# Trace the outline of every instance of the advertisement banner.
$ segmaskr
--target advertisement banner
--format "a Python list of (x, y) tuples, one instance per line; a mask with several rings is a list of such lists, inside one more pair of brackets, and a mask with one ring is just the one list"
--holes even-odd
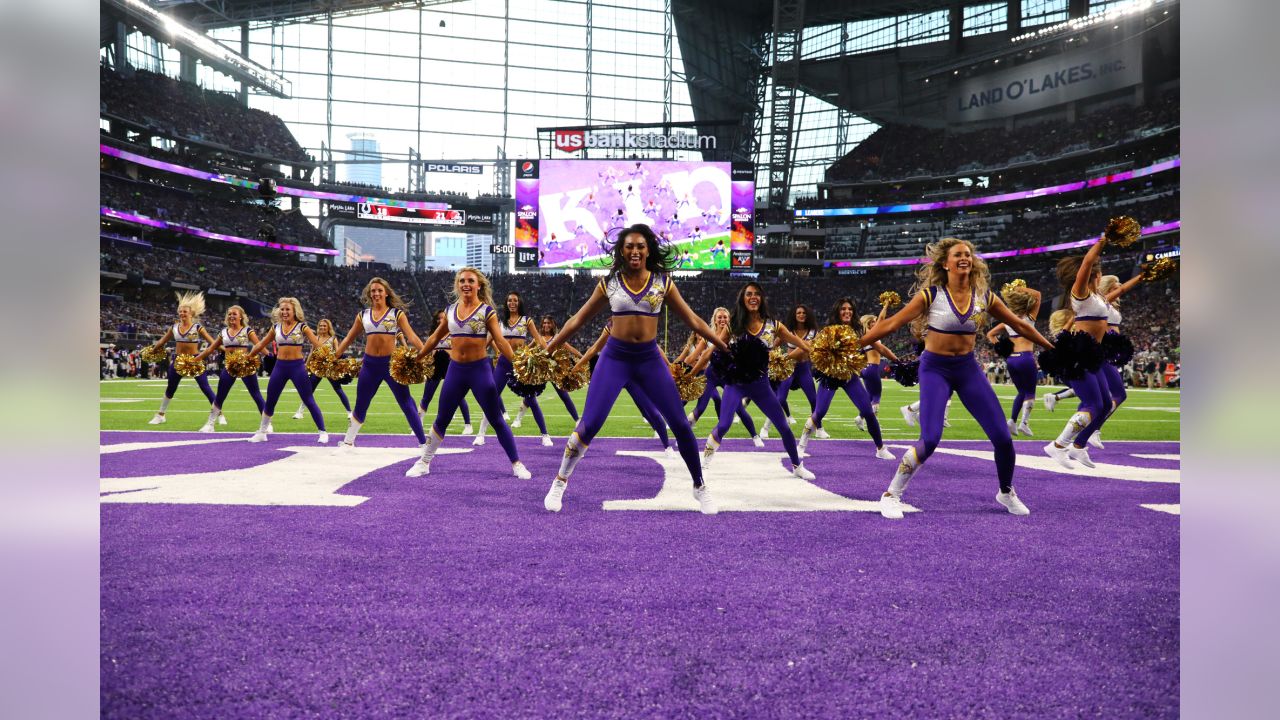
[(524, 269), (537, 268), (539, 264), (539, 215), (538, 211), (540, 184), (538, 160), (521, 160), (517, 166), (516, 173), (514, 198), (515, 202), (515, 230), (513, 236), (515, 255), (515, 267)]
[(966, 79), (955, 84), (948, 93), (948, 118), (954, 122), (966, 122), (1001, 118), (1038, 110), (1139, 84), (1142, 80), (1142, 43), (1124, 43), (1107, 47), (1083, 49)]

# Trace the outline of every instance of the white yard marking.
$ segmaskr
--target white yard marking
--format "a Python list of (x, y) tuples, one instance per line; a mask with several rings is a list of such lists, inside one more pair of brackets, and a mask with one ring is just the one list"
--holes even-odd
[[(721, 512), (796, 512), (829, 511), (879, 512), (879, 500), (861, 500), (844, 497), (792, 476), (774, 457), (763, 456), (759, 453), (720, 451), (704, 475)], [(616, 455), (649, 458), (663, 468), (663, 484), (655, 497), (646, 499), (610, 500), (603, 503), (603, 510), (697, 511), (698, 506), (692, 495), (692, 484), (682, 459), (659, 452), (619, 451)], [(905, 511), (918, 512), (916, 508), (904, 504)]]
[(181, 440), (175, 441), (141, 442), (120, 443), (104, 445), (100, 445), (100, 454), (105, 455), (132, 451), (184, 446), (190, 446), (205, 445), (217, 443), (242, 442), (247, 440), (249, 436), (239, 437), (214, 438), (199, 440)]
[(1178, 461), (1180, 462), (1180, 453), (1170, 454), (1155, 454), (1133, 453), (1132, 457), (1155, 460)]
[[(1073, 469), (1066, 469), (1037, 450), (1020, 452), (1015, 460), (1018, 466), (1038, 470), (1087, 478), (1103, 478), (1139, 482), (1180, 484), (1180, 471), (1175, 469), (1146, 468), (1095, 461), (1096, 467), (1091, 469), (1078, 465)], [(939, 446), (934, 454), (945, 454), (986, 460), (994, 463), (994, 452), (990, 451), (964, 450)], [(903, 445), (894, 446), (904, 450), (911, 446)]]
[(1174, 515), (1180, 515), (1180, 504), (1142, 504), (1141, 507), (1158, 512), (1162, 512)]

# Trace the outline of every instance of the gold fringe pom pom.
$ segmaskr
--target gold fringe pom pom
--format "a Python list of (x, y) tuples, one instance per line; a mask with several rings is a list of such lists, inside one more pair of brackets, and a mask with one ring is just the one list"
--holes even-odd
[(902, 304), (901, 296), (895, 291), (884, 291), (878, 296), (879, 303), (883, 306), (890, 308), (896, 307)]
[(228, 374), (236, 378), (245, 378), (256, 374), (261, 366), (261, 357), (257, 355), (250, 356), (246, 350), (233, 350), (226, 353), (224, 357), (224, 366)]
[(184, 353), (176, 356), (174, 363), (174, 368), (176, 373), (183, 377), (190, 378), (194, 378), (205, 374), (207, 369), (203, 361), (197, 360), (195, 355)]
[(859, 338), (852, 328), (846, 325), (829, 325), (820, 330), (812, 344), (811, 358), (814, 369), (843, 383), (862, 371), (868, 363), (866, 356), (861, 352)]
[(1003, 285), (1001, 291), (1002, 296), (1015, 290), (1028, 287), (1024, 279), (1015, 279)]
[(553, 379), (556, 363), (544, 349), (532, 344), (527, 344), (514, 351), (514, 375), (519, 382), (528, 385), (539, 385), (547, 383)]
[(690, 402), (698, 399), (705, 393), (707, 381), (705, 374), (696, 374), (691, 371), (682, 363), (670, 364), (670, 369), (682, 402)]
[(789, 357), (785, 349), (779, 347), (771, 350), (769, 360), (768, 375), (770, 380), (776, 382), (780, 382), (786, 379), (792, 375), (796, 366), (796, 361)]
[(1132, 217), (1126, 216), (1120, 216), (1110, 219), (1104, 231), (1104, 236), (1108, 243), (1121, 248), (1128, 247), (1140, 239), (1142, 229), (1140, 223)]
[(421, 359), (417, 359), (417, 351), (411, 347), (405, 346), (399, 346), (393, 351), (390, 362), (390, 376), (397, 382), (403, 385), (412, 385), (424, 383), (431, 375), (434, 369), (434, 354), (429, 354)]
[(141, 361), (154, 364), (162, 362), (167, 359), (167, 353), (166, 349), (162, 347), (149, 346), (140, 352)]
[(577, 372), (569, 371), (552, 382), (556, 387), (565, 392), (573, 392), (586, 387), (590, 380), (590, 368), (585, 366)]
[(1157, 282), (1168, 278), (1175, 274), (1178, 270), (1178, 263), (1171, 258), (1160, 258), (1151, 263), (1145, 265), (1142, 270), (1141, 277), (1142, 282)]
[(362, 359), (358, 358), (339, 358), (334, 362), (331, 375), (327, 376), (328, 380), (341, 381), (348, 380), (355, 377), (359, 374), (362, 364)]
[(333, 365), (337, 360), (331, 348), (326, 345), (320, 345), (313, 347), (306, 361), (305, 366), (308, 373), (319, 377), (326, 378), (332, 373)]
[(551, 356), (554, 366), (552, 373), (552, 381), (558, 388), (560, 379), (569, 375), (576, 364), (578, 359), (566, 347), (560, 347)]

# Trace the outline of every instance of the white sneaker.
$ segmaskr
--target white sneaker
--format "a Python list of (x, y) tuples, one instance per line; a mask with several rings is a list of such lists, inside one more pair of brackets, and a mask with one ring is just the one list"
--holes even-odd
[(532, 475), (525, 465), (521, 461), (516, 461), (512, 466), (514, 476), (522, 480), (526, 480), (531, 479)]
[(903, 511), (900, 499), (889, 493), (884, 493), (880, 499), (880, 513), (884, 518), (889, 519), (899, 520), (903, 518)]
[(510, 421), (510, 417), (509, 412), (504, 412), (503, 414), (503, 418), (504, 420), (509, 422)]
[(274, 433), (274, 429), (273, 424), (269, 422), (267, 428), (267, 432), (270, 433)]
[(300, 409), (292, 415), (292, 419), (296, 420), (300, 420), (304, 418), (304, 413), (302, 409)]
[(1066, 448), (1060, 448), (1054, 443), (1050, 441), (1043, 449), (1046, 455), (1056, 461), (1065, 468), (1072, 469), (1076, 467), (1069, 458)]
[(224, 415), (220, 413), (217, 420), (217, 424), (225, 426), (228, 422)]
[(686, 418), (691, 425), (695, 423), (696, 421), (693, 413), (691, 412), (686, 415)]
[(1097, 467), (1090, 457), (1087, 448), (1076, 448), (1073, 446), (1067, 450), (1067, 456), (1071, 459), (1079, 462), (1086, 467), (1091, 468)]
[(705, 480), (702, 486), (693, 488), (693, 496), (699, 505), (699, 510), (702, 514), (709, 515), (714, 515), (718, 513), (718, 508), (715, 504)]
[(1019, 424), (1016, 429), (1018, 434), (1023, 435), (1029, 437), (1033, 437), (1033, 433), (1031, 428), (1028, 423), (1024, 422)]
[(515, 421), (511, 422), (510, 427), (514, 429), (519, 429), (522, 425), (522, 420), (519, 416)]
[(483, 446), (485, 443), (485, 435), (477, 435), (471, 444), (474, 446)]
[(677, 456), (676, 451), (672, 447), (668, 445), (668, 446), (664, 448), (664, 452), (667, 457), (671, 457), (673, 458)]
[(464, 425), (461, 435), (470, 435), (474, 434), (473, 428), (471, 424), (468, 423)]
[(950, 428), (951, 426), (951, 422), (950, 424), (949, 419), (945, 414), (942, 422), (944, 428)]
[(866, 431), (866, 423), (864, 419), (861, 415), (855, 416), (854, 422), (855, 426), (861, 431)]
[(167, 420), (166, 415), (158, 413), (147, 423), (151, 425), (155, 425), (164, 424)]
[[(759, 438), (764, 439), (768, 439), (769, 436), (768, 431), (768, 425), (760, 428), (759, 434)], [(763, 446), (762, 442), (759, 446)]]
[(405, 473), (405, 477), (420, 477), (429, 475), (430, 471), (430, 464), (419, 458)]
[(215, 432), (215, 428), (212, 421), (207, 421), (199, 428), (198, 432), (203, 433), (211, 433)]
[(1006, 419), (1007, 426), (1011, 436), (1016, 436), (1016, 427), (1014, 421), (1010, 419)]
[(545, 447), (552, 447), (553, 443), (552, 438), (548, 435), (543, 435), (541, 441), (541, 445)]
[(1021, 516), (1029, 515), (1030, 511), (1018, 497), (1015, 489), (1011, 488), (1009, 494), (998, 492), (996, 496), (996, 500), (1007, 509), (1010, 514)]
[(1048, 411), (1053, 412), (1058, 402), (1058, 397), (1053, 393), (1049, 393), (1043, 396), (1043, 403)]
[(1088, 445), (1100, 450), (1105, 449), (1102, 441), (1100, 437), (1100, 432), (1096, 432), (1087, 439)]
[(347, 443), (345, 440), (339, 442), (332, 452), (331, 454), (335, 456), (343, 456), (352, 454), (354, 450), (354, 444)]
[(789, 416), (787, 416), (787, 422), (789, 425), (793, 425), (797, 422), (793, 417)]
[(807, 433), (802, 431), (801, 435), (797, 437), (797, 447), (798, 453), (802, 456), (807, 455), (807, 446), (812, 437), (812, 433)]
[(567, 481), (556, 478), (553, 482), (551, 487), (544, 498), (544, 508), (549, 511), (554, 512), (559, 512), (562, 507), (562, 498), (567, 486)]
[(886, 460), (894, 460), (897, 458), (885, 447), (881, 447), (877, 449), (875, 454), (876, 458)]
[(823, 428), (817, 428), (814, 433), (814, 437), (818, 439), (831, 439), (831, 435)]
[(918, 413), (912, 410), (910, 406), (901, 406), (901, 412), (906, 423), (910, 427), (915, 427), (918, 425), (919, 419)]
[(792, 475), (802, 480), (809, 481), (816, 479), (816, 476), (801, 463), (801, 464), (795, 466), (792, 471)]
[(329, 434), (324, 431), (320, 431), (317, 439), (317, 443), (322, 444), (326, 444), (329, 440)]
[(752, 436), (752, 442), (755, 447), (760, 448), (766, 447), (764, 441), (760, 435)]
[(268, 438), (267, 434), (263, 432), (257, 432), (249, 438), (248, 442), (255, 443), (266, 442)]

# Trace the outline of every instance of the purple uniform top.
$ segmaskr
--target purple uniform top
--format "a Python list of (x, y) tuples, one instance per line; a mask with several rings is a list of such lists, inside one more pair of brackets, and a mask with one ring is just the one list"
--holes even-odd
[(666, 295), (674, 284), (668, 274), (651, 272), (646, 284), (637, 291), (633, 291), (619, 272), (600, 282), (600, 287), (608, 299), (613, 315), (639, 315), (655, 317), (660, 314), (661, 308)]
[(980, 298), (975, 290), (972, 290), (966, 311), (962, 313), (946, 287), (935, 286), (920, 291), (924, 294), (928, 309), (928, 330), (945, 334), (972, 335), (977, 333), (977, 325), (976, 318), (979, 313), (985, 312), (992, 302), (994, 295), (989, 289)]

